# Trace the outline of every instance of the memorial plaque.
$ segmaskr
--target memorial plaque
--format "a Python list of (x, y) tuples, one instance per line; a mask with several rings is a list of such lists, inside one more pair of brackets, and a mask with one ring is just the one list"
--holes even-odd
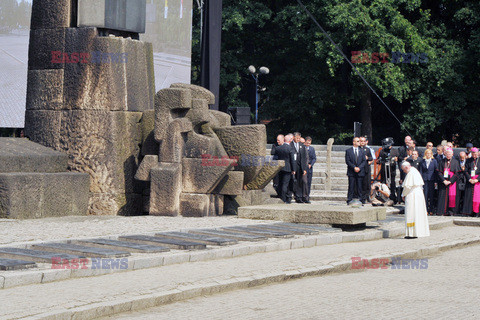
[(173, 239), (162, 237), (158, 237), (142, 235), (132, 235), (128, 236), (122, 236), (118, 239), (140, 243), (149, 244), (157, 244), (166, 246), (173, 249), (180, 249), (184, 250), (195, 249), (205, 249), (206, 245), (202, 243), (196, 242), (177, 239)]
[(37, 266), (35, 262), (31, 261), (20, 260), (14, 259), (8, 259), (0, 258), (0, 270), (7, 271), (25, 269), (29, 268), (33, 268)]
[(293, 234), (289, 233), (276, 231), (262, 230), (257, 229), (248, 227), (229, 227), (225, 228), (222, 228), (222, 230), (226, 230), (239, 233), (243, 233), (255, 235), (261, 235), (267, 237), (274, 237), (289, 238), (294, 236)]
[(37, 244), (32, 246), (32, 248), (37, 248), (41, 250), (64, 253), (77, 254), (81, 254), (90, 257), (113, 258), (117, 258), (130, 256), (130, 253), (125, 251), (121, 251), (104, 248), (97, 248), (66, 243), (44, 243), (42, 244)]
[(190, 233), (176, 232), (168, 232), (164, 233), (157, 233), (156, 236), (168, 238), (180, 239), (185, 240), (189, 240), (202, 243), (209, 245), (220, 245), (218, 246), (230, 245), (238, 243), (238, 241), (234, 239), (229, 239), (225, 238), (202, 235)]
[(115, 240), (103, 239), (89, 239), (87, 240), (79, 240), (78, 242), (83, 245), (96, 247), (101, 248), (107, 248), (111, 249), (118, 250), (118, 249), (130, 252), (147, 253), (151, 253), (166, 252), (171, 250), (164, 246), (149, 245), (132, 242)]
[(31, 260), (37, 262), (42, 262), (51, 263), (53, 258), (58, 259), (66, 260), (79, 259), (85, 258), (85, 256), (68, 254), (62, 253), (58, 253), (40, 250), (36, 250), (16, 248), (0, 248), (0, 256), (3, 257), (13, 259), (26, 259)]
[(230, 231), (222, 229), (223, 230), (205, 229), (201, 229), (197, 230), (190, 230), (189, 233), (200, 234), (217, 237), (220, 237), (229, 239), (233, 239), (241, 241), (258, 241), (267, 240), (267, 237), (258, 235), (246, 234), (241, 234), (237, 232)]

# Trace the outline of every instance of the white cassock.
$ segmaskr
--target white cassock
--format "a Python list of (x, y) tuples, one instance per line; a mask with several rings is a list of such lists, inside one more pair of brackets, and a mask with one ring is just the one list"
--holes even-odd
[(405, 212), (406, 236), (411, 237), (425, 237), (430, 235), (427, 214), (426, 204), (423, 189), (424, 182), (420, 174), (416, 168), (412, 166), (403, 183), (403, 191), (402, 196), (405, 197)]

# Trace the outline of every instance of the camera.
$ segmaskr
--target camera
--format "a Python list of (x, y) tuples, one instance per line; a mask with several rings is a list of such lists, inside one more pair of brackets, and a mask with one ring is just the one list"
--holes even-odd
[(379, 191), (380, 188), (377, 186), (375, 188), (376, 191)]

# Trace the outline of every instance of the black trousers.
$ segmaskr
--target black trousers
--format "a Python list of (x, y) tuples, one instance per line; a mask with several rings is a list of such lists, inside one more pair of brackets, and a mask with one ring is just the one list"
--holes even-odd
[(369, 197), (371, 189), (371, 168), (368, 164), (366, 167), (366, 173), (362, 180), (363, 194), (363, 199), (367, 200)]
[(352, 176), (348, 176), (348, 189), (347, 202), (349, 202), (354, 199), (352, 198), (357, 198), (361, 201), (364, 202), (363, 193), (363, 188), (362, 186), (364, 177), (361, 177), (356, 174)]
[(424, 192), (427, 209), (428, 212), (435, 212), (435, 192), (434, 181), (424, 181)]
[(313, 176), (313, 167), (307, 170), (307, 200), (309, 200), (310, 192), (311, 194), (311, 188)]
[(307, 187), (308, 182), (307, 175), (304, 175), (302, 170), (301, 169), (295, 172), (295, 179), (293, 183), (293, 189), (295, 196), (296, 201), (301, 201), (306, 199), (308, 191), (308, 185)]
[(281, 171), (278, 174), (279, 180), (278, 189), (280, 198), (285, 202), (291, 200), (291, 196), (290, 199), (288, 198), (289, 192), (289, 186), (291, 179), (292, 175), (291, 172)]

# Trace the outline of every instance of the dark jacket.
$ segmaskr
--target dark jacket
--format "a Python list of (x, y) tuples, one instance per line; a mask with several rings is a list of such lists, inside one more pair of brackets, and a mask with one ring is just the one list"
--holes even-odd
[(303, 143), (299, 142), (299, 150), (297, 153), (294, 142), (292, 141), (290, 145), (296, 155), (296, 161), (294, 161), (296, 164), (293, 171), (306, 171), (308, 168), (308, 156), (306, 150), (306, 149)]
[(430, 165), (427, 169), (426, 162), (424, 159), (420, 164), (420, 168), (419, 170), (421, 174), (424, 181), (437, 181), (437, 176), (436, 171), (438, 168), (438, 164), (436, 160), (435, 159), (431, 159)]
[[(282, 169), (281, 171), (290, 172), (294, 171), (295, 166), (294, 159), (294, 150), (291, 146), (287, 144), (284, 144), (280, 146), (276, 146), (274, 150), (272, 149), (272, 155), (276, 156), (278, 160), (282, 160), (285, 161), (285, 165)], [(274, 151), (275, 154), (273, 154)]]
[(307, 151), (308, 155), (308, 165), (309, 163), (312, 167), (313, 169), (313, 166), (316, 162), (316, 154), (315, 149), (311, 146), (309, 146)]
[[(345, 159), (348, 168), (347, 171), (347, 176), (353, 176), (357, 175), (361, 177), (365, 176), (365, 167), (367, 164), (366, 156), (365, 151), (358, 147), (358, 156), (356, 159), (354, 152), (354, 148), (352, 147), (346, 150)], [(356, 166), (357, 167), (360, 168), (360, 172), (356, 173), (354, 170)]]

